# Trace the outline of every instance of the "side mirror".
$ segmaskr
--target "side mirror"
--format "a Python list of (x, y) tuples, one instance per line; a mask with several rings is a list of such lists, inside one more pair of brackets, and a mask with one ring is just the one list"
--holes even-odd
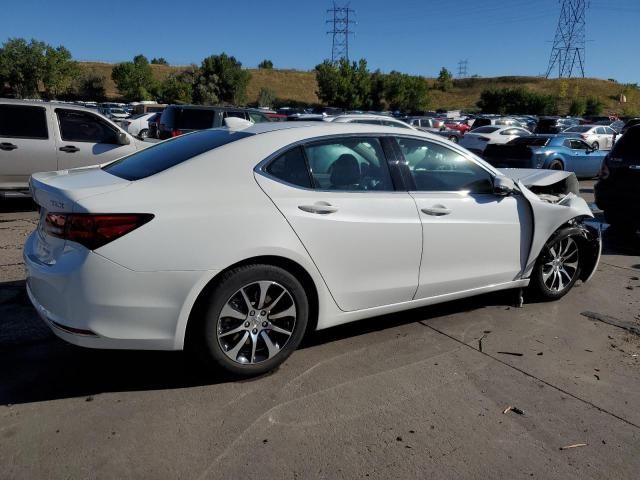
[(494, 194), (501, 196), (508, 196), (514, 194), (517, 190), (515, 183), (513, 180), (505, 176), (495, 176), (493, 183), (493, 188)]
[(128, 136), (125, 132), (118, 132), (117, 135), (117, 141), (118, 145), (128, 145), (130, 144), (130, 140)]

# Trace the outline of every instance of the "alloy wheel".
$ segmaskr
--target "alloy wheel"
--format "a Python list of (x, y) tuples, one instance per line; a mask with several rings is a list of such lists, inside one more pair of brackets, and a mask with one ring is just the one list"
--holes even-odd
[(246, 285), (239, 289), (227, 300), (218, 317), (217, 330), (217, 338), (220, 346), (225, 355), (233, 361), (242, 364), (257, 364), (270, 359), (277, 355), (287, 343), (293, 334), (296, 322), (296, 307), (292, 294), (281, 284), (271, 281), (257, 281)]
[(542, 269), (542, 279), (546, 287), (551, 291), (557, 293), (562, 291), (571, 284), (577, 274), (579, 265), (579, 251), (577, 243), (571, 237), (567, 237), (548, 247), (548, 255)]

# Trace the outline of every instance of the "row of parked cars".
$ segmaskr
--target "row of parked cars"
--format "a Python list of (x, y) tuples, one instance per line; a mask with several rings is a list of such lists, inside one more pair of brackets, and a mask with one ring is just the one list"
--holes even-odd
[[(227, 119), (234, 118), (257, 124), (273, 121), (272, 115), (286, 116), (275, 112), (245, 108), (171, 105), (158, 111), (138, 113), (121, 120), (105, 118), (98, 109), (58, 103), (0, 100), (0, 196), (27, 193), (29, 176), (34, 172), (67, 169), (98, 163), (102, 164), (148, 147), (147, 138), (168, 139), (190, 132), (224, 126)], [(628, 146), (636, 134), (628, 135), (640, 119), (632, 119), (624, 125), (602, 126), (603, 120), (590, 125), (573, 118), (552, 118), (484, 116), (460, 119), (444, 118), (432, 115), (402, 117), (365, 113), (342, 113), (336, 110), (322, 113), (288, 115), (299, 122), (306, 115), (313, 115), (306, 121), (373, 124), (428, 132), (450, 140), (483, 157), (485, 161), (499, 168), (535, 168), (570, 171), (581, 177), (601, 176), (608, 179), (612, 171), (618, 172), (621, 166), (629, 165), (624, 174), (631, 178), (640, 170), (635, 159), (624, 160), (640, 148)], [(630, 216), (612, 214), (614, 201), (602, 200), (608, 193), (599, 193), (600, 202), (607, 207), (607, 218), (616, 223)], [(624, 180), (623, 190), (628, 190), (633, 181)], [(627, 133), (622, 135), (612, 130), (614, 126)], [(621, 139), (625, 139), (620, 148), (614, 148)], [(616, 189), (608, 189), (609, 194), (616, 193)], [(623, 179), (616, 172), (612, 177)]]

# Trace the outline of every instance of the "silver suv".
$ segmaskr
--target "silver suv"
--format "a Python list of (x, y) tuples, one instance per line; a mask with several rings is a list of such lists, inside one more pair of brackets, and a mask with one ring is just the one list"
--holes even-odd
[(61, 170), (106, 163), (152, 145), (137, 140), (105, 117), (91, 110), (69, 104), (0, 99), (0, 197), (14, 196), (28, 194), (28, 182), (31, 175), (36, 172)]

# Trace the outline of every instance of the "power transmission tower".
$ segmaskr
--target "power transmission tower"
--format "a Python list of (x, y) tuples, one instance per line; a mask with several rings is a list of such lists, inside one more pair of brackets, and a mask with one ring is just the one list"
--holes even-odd
[(350, 30), (350, 26), (356, 23), (353, 19), (355, 11), (348, 6), (338, 6), (334, 1), (333, 8), (327, 10), (327, 14), (331, 17), (326, 22), (331, 28), (326, 34), (332, 34), (332, 53), (331, 58), (332, 62), (337, 62), (343, 58), (349, 59), (349, 36), (354, 33)]
[(578, 70), (580, 76), (585, 77), (585, 51), (586, 11), (589, 6), (589, 0), (559, 0), (561, 5), (560, 15), (546, 74), (547, 79), (551, 75), (553, 70), (557, 68), (558, 78), (569, 78), (573, 76), (574, 68)]
[(468, 60), (466, 59), (464, 60), (460, 60), (458, 63), (458, 77), (461, 78), (466, 78), (468, 74)]

